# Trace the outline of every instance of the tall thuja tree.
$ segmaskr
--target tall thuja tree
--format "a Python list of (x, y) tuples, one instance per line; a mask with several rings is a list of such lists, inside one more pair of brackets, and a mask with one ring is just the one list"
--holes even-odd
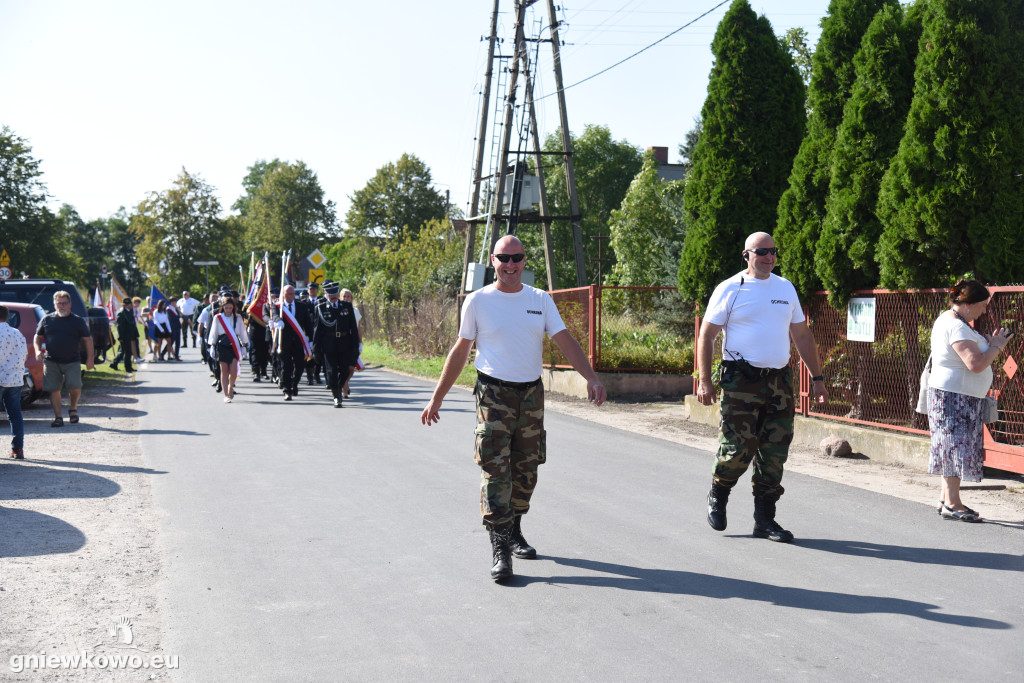
[(880, 279), (874, 253), (883, 227), (875, 212), (881, 179), (898, 148), (913, 93), (913, 73), (918, 41), (921, 32), (920, 5), (914, 5), (907, 13), (900, 7), (886, 7), (879, 11), (865, 33), (861, 48), (853, 59), (856, 77), (836, 138), (830, 187), (822, 230), (817, 249), (816, 272), (829, 294), (830, 305), (839, 308), (846, 305), (854, 289), (876, 287)]
[(807, 121), (807, 133), (794, 160), (788, 188), (779, 202), (775, 239), (784, 256), (780, 260), (782, 274), (792, 281), (802, 297), (820, 288), (821, 284), (815, 271), (815, 251), (820, 236), (831, 175), (831, 165), (836, 133), (843, 117), (843, 110), (855, 79), (853, 57), (860, 48), (862, 36), (878, 10), (885, 6), (898, 6), (898, 0), (831, 0), (828, 15), (821, 21), (822, 32), (813, 57), (813, 67), (808, 92), (808, 105), (811, 111)]
[(718, 26), (712, 46), (715, 59), (701, 116), (702, 127), (683, 195), (687, 229), (678, 268), (679, 286), (689, 299), (704, 303), (717, 283), (741, 268), (740, 253), (746, 234), (769, 228), (774, 222), (776, 208), (803, 133), (804, 115), (804, 88), (791, 56), (774, 34), (770, 22), (763, 16), (757, 17), (746, 0), (735, 0)]
[(877, 253), (883, 286), (899, 288), (932, 286), (947, 282), (949, 277), (970, 271), (982, 281), (1007, 283), (1024, 281), (1024, 262), (1019, 253), (1024, 227), (1024, 72), (1019, 66), (1024, 46), (1024, 0), (929, 0), (922, 10), (922, 33), (916, 65), (914, 95), (900, 147), (882, 181), (877, 212), (884, 227)]

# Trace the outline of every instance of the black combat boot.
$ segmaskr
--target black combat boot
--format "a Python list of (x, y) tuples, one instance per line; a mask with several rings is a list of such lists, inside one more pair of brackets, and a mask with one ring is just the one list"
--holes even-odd
[(754, 515), (755, 523), (753, 531), (754, 537), (765, 538), (777, 542), (788, 543), (794, 540), (793, 534), (783, 528), (775, 521), (776, 503), (781, 494), (759, 495), (754, 497)]
[(537, 555), (536, 549), (529, 544), (524, 537), (521, 530), (521, 515), (516, 514), (511, 533), (511, 549), (512, 553), (516, 558), (523, 559), (535, 559)]
[(710, 491), (708, 495), (708, 505), (707, 520), (710, 526), (717, 531), (724, 531), (727, 526), (726, 508), (731, 488), (730, 488), (713, 483)]
[(493, 565), (490, 571), (491, 578), (496, 581), (502, 581), (513, 576), (511, 549), (511, 524), (503, 527), (490, 529), (489, 533), (493, 554)]

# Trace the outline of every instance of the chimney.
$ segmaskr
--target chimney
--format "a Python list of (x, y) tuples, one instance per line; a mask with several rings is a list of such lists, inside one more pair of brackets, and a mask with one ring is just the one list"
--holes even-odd
[(668, 163), (668, 147), (651, 146), (653, 147), (647, 147), (648, 151), (653, 151), (655, 157), (658, 162), (663, 165)]

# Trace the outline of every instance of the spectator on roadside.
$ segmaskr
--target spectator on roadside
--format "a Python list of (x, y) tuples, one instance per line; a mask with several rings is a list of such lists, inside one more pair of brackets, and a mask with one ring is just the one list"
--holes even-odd
[(147, 355), (151, 355), (155, 358), (155, 349), (154, 345), (157, 341), (155, 331), (156, 331), (152, 311), (149, 307), (144, 307), (142, 314), (142, 324), (144, 329), (145, 337), (147, 344)]
[(71, 312), (71, 297), (67, 291), (61, 290), (54, 293), (53, 300), (56, 310), (39, 321), (34, 339), (34, 348), (37, 360), (44, 364), (44, 375), (43, 392), (49, 392), (55, 418), (50, 427), (63, 427), (61, 388), (67, 388), (69, 395), (69, 422), (74, 423), (80, 422), (77, 408), (82, 388), (80, 340), (84, 339), (86, 348), (86, 368), (91, 371), (94, 366), (94, 347), (90, 331), (85, 320)]
[(27, 344), (21, 331), (13, 328), (8, 324), (9, 310), (6, 306), (0, 304), (0, 405), (7, 414), (12, 436), (10, 457), (14, 459), (24, 459), (24, 427), (21, 406), (21, 392), (24, 380), (25, 363), (28, 355)]
[(931, 443), (928, 473), (942, 476), (938, 512), (941, 516), (966, 522), (983, 522), (978, 513), (964, 505), (960, 497), (960, 481), (981, 482), (983, 473), (983, 428), (982, 413), (985, 399), (993, 380), (992, 364), (1006, 345), (1011, 335), (1007, 329), (997, 329), (990, 335), (981, 335), (969, 325), (987, 312), (991, 294), (985, 286), (974, 280), (959, 280), (950, 291), (951, 310), (945, 312), (936, 319), (931, 332), (931, 367), (928, 385), (928, 413)]
[(181, 315), (181, 346), (187, 347), (188, 343), (188, 335), (191, 331), (192, 341), (192, 347), (196, 348), (195, 312), (200, 306), (200, 302), (193, 298), (188, 290), (182, 291), (182, 297), (177, 303), (177, 307)]

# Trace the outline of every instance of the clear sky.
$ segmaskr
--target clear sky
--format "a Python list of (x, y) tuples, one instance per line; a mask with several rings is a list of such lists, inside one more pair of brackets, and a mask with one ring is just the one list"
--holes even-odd
[[(327, 198), (336, 202), (341, 221), (353, 195), (380, 167), (406, 153), (416, 154), (430, 167), (436, 187), (464, 209), (468, 199), (488, 34), (493, 0), (353, 2), (349, 0), (182, 0), (158, 2), (147, 0), (0, 0), (0, 122), (30, 142), (55, 205), (70, 203), (89, 221), (138, 204), (150, 192), (168, 189), (183, 167), (215, 187), (226, 214), (242, 191), (241, 182), (249, 166), (262, 159), (302, 160), (317, 173)], [(571, 131), (578, 135), (586, 124), (608, 125), (614, 138), (642, 146), (667, 146), (670, 163), (703, 103), (712, 59), (709, 43), (729, 3), (641, 55), (577, 87), (569, 87), (665, 36), (718, 4), (719, 0), (579, 0), (567, 6), (561, 1), (563, 77)], [(755, 11), (768, 17), (778, 35), (795, 26), (804, 27), (816, 43), (828, 0), (750, 0)], [(537, 103), (541, 137), (558, 129), (557, 99), (550, 97)], [(555, 91), (548, 46), (543, 44), (537, 78), (537, 98)], [(510, 52), (514, 15), (512, 0), (501, 0), (498, 32)], [(541, 0), (528, 11), (528, 33), (548, 24), (546, 2)]]

